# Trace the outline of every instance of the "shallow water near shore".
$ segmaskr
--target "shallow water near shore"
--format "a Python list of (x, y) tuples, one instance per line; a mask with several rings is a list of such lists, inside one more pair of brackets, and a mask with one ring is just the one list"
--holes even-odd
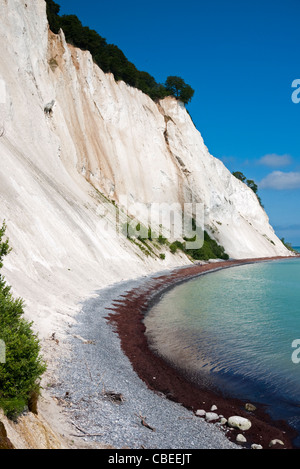
[[(300, 433), (300, 353), (300, 258), (276, 261), (240, 266), (215, 272), (186, 282), (165, 293), (159, 302), (152, 307), (145, 319), (145, 323), (150, 347), (167, 361), (178, 368), (192, 380), (202, 386), (219, 391), (225, 397), (234, 397), (249, 402), (263, 404), (272, 418), (285, 420)], [(296, 438), (295, 445), (300, 447), (300, 438)], [(295, 345), (294, 340), (299, 340), (299, 345)]]

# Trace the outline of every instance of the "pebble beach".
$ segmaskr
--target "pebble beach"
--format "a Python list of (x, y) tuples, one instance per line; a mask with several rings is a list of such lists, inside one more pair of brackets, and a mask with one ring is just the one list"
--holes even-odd
[[(122, 282), (96, 292), (93, 297), (83, 303), (76, 325), (70, 327), (67, 342), (69, 353), (61, 355), (58, 366), (57, 381), (51, 392), (63, 407), (66, 418), (73, 427), (75, 444), (77, 438), (92, 444), (101, 444), (117, 449), (237, 449), (260, 445), (265, 448), (274, 439), (282, 441), (286, 449), (292, 447), (289, 431), (282, 422), (276, 426), (259, 410), (253, 415), (248, 413), (240, 402), (225, 400), (221, 397), (195, 388), (174, 370), (148, 349), (143, 327), (142, 317), (153, 302), (158, 300), (162, 292), (187, 279), (223, 268), (241, 264), (240, 260), (181, 268), (134, 280)], [(252, 428), (244, 434), (244, 438), (237, 438), (239, 432), (228, 427), (224, 422), (233, 414), (252, 420)], [(221, 417), (213, 423), (206, 422), (205, 413), (210, 413), (211, 408)], [(202, 418), (195, 413), (204, 408)]]

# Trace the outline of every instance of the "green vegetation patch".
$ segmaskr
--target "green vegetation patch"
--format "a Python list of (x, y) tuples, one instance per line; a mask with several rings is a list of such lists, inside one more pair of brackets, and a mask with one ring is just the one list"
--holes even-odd
[(282, 238), (281, 241), (286, 248), (290, 251), (295, 253), (299, 253), (292, 247), (291, 243), (285, 241), (285, 238)]
[[(123, 235), (127, 237), (130, 241), (138, 246), (146, 256), (150, 255), (153, 257), (158, 256), (161, 260), (165, 259), (165, 254), (155, 252), (154, 247), (159, 249), (163, 246), (169, 249), (172, 254), (176, 254), (179, 250), (193, 260), (204, 260), (217, 259), (228, 260), (229, 256), (225, 251), (224, 247), (218, 244), (215, 240), (211, 238), (207, 231), (204, 231), (204, 240), (201, 248), (193, 249), (187, 249), (187, 243), (196, 241), (196, 237), (192, 238), (185, 238), (182, 240), (178, 240), (171, 242), (161, 234), (152, 233), (151, 228), (146, 227), (140, 223), (134, 221), (130, 221), (123, 224), (121, 231)], [(193, 231), (196, 231), (196, 223), (194, 219), (192, 221)]]
[[(40, 379), (46, 368), (40, 354), (40, 345), (37, 337), (32, 330), (32, 323), (27, 322), (24, 318), (23, 299), (14, 299), (11, 293), (11, 289), (7, 284), (0, 272), (0, 338), (2, 345), (5, 344), (5, 358), (4, 363), (0, 363), (0, 406), (9, 418), (14, 418), (35, 401), (34, 396), (38, 396), (40, 389)], [(0, 231), (0, 270), (3, 266), (3, 259), (10, 251), (8, 240), (4, 240), (6, 226), (4, 222)]]
[(206, 231), (204, 231), (204, 242), (202, 247), (197, 249), (186, 249), (186, 242), (190, 242), (196, 239), (185, 239), (184, 242), (176, 241), (170, 245), (170, 250), (174, 255), (179, 249), (194, 260), (204, 260), (217, 259), (228, 260), (229, 258), (228, 254), (225, 251), (224, 247), (220, 245), (214, 240), (212, 239)]
[(245, 178), (247, 177), (241, 172), (239, 171), (231, 173), (234, 175), (232, 176), (234, 176), (249, 187), (255, 194), (256, 195), (259, 202), (262, 207), (263, 209), (264, 207), (262, 201), (259, 195), (258, 194), (258, 186), (255, 182), (255, 181)]

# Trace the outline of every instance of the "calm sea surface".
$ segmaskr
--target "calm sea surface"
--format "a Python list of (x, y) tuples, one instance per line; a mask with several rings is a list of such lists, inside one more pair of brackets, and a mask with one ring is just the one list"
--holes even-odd
[(235, 267), (208, 274), (182, 284), (167, 292), (145, 317), (145, 324), (150, 345), (156, 352), (189, 376), (192, 380), (229, 396), (267, 405), (267, 410), (273, 418), (286, 420), (300, 432), (300, 259), (290, 259)]

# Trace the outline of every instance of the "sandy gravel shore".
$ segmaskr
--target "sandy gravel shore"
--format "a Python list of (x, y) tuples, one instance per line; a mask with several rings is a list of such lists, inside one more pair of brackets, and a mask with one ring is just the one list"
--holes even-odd
[(217, 405), (219, 413), (227, 418), (232, 415), (247, 416), (252, 422), (252, 428), (247, 434), (248, 441), (267, 447), (271, 439), (282, 439), (287, 449), (292, 447), (290, 429), (282, 422), (274, 424), (260, 409), (253, 415), (246, 412), (241, 402), (228, 400), (195, 387), (150, 351), (144, 334), (143, 315), (162, 292), (180, 282), (213, 270), (262, 260), (233, 261), (191, 266), (113, 285), (97, 292), (94, 297), (83, 303), (81, 312), (77, 318), (77, 325), (70, 327), (68, 342), (69, 353), (60, 357), (56, 383), (50, 391), (62, 406), (65, 417), (74, 429), (74, 446), (76, 441), (108, 445), (115, 448), (150, 449), (237, 449), (241, 447), (234, 443), (236, 433), (216, 424), (210, 424), (193, 414), (198, 408), (209, 410), (212, 405)]

